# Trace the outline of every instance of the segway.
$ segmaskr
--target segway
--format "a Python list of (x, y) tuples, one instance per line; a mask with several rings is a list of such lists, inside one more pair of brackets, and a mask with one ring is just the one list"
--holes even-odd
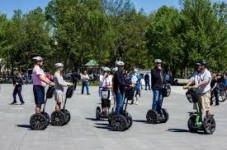
[(67, 99), (72, 97), (74, 92), (74, 88), (76, 87), (72, 86), (69, 86), (66, 92), (66, 97), (64, 103), (63, 109), (61, 109), (61, 113), (62, 111), (65, 115), (65, 121), (64, 125), (68, 124), (71, 119), (71, 115), (69, 111), (66, 109), (65, 108), (67, 100)]
[[(123, 131), (128, 129), (132, 126), (133, 122), (132, 117), (127, 111), (128, 100), (130, 100), (125, 97), (125, 93), (123, 97), (124, 100), (123, 105), (123, 111), (119, 114), (118, 115), (114, 112), (110, 113), (108, 120), (110, 125), (111, 126), (113, 131)], [(135, 88), (133, 87), (127, 87), (126, 92), (129, 92), (130, 90), (130, 88)]]
[(66, 92), (66, 97), (64, 102), (63, 109), (62, 109), (59, 111), (54, 111), (51, 115), (51, 124), (55, 126), (62, 126), (66, 124), (70, 121), (71, 117), (71, 116), (70, 112), (66, 109), (65, 108), (67, 100), (67, 99), (72, 97), (74, 90), (74, 86), (69, 86)]
[(46, 99), (45, 100), (43, 109), (41, 113), (37, 113), (32, 115), (30, 118), (30, 123), (31, 129), (36, 130), (42, 130), (46, 128), (49, 124), (50, 122), (50, 118), (49, 114), (45, 112), (45, 110), (47, 99), (49, 99), (53, 97), (54, 90), (55, 90), (53, 86), (50, 86), (47, 91), (46, 95)]
[[(110, 96), (110, 92), (111, 92), (109, 88), (107, 88), (103, 87), (101, 90), (101, 107), (98, 106), (96, 109), (96, 119), (99, 120), (102, 118), (108, 118), (109, 113), (110, 113), (109, 111), (111, 103), (110, 98), (109, 100)], [(105, 109), (102, 108), (107, 108), (107, 110)]]
[(198, 99), (194, 90), (190, 87), (189, 86), (187, 93), (186, 91), (186, 96), (189, 102), (194, 104), (196, 110), (195, 112), (191, 112), (189, 113), (188, 128), (191, 133), (195, 133), (199, 131), (202, 131), (206, 134), (213, 134), (216, 128), (216, 123), (214, 118), (213, 116), (215, 115), (211, 115), (207, 116), (202, 120), (202, 113), (199, 108), (198, 103)]
[[(146, 115), (147, 122), (150, 124), (165, 123), (167, 122), (169, 118), (169, 114), (167, 110), (165, 108), (161, 108), (160, 112), (153, 110), (152, 109), (148, 110), (147, 114)], [(170, 96), (171, 92), (171, 90), (170, 85), (166, 84), (162, 90), (162, 94), (163, 98), (166, 97)]]

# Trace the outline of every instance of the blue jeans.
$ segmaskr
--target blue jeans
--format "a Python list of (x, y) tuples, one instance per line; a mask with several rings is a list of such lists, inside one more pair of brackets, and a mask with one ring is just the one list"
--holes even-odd
[(153, 89), (153, 101), (152, 110), (160, 112), (160, 111), (162, 107), (163, 99), (162, 94), (162, 90), (160, 89)]
[(116, 107), (115, 112), (118, 116), (123, 110), (123, 95), (119, 92), (117, 92), (115, 93), (116, 97)]
[(22, 87), (15, 87), (13, 93), (13, 97), (14, 101), (12, 102), (16, 102), (16, 95), (18, 94), (20, 102), (23, 103), (24, 103), (23, 98), (21, 93), (22, 89)]
[[(150, 90), (151, 90), (150, 86), (150, 82), (148, 81), (146, 81), (145, 84), (145, 90), (149, 89)], [(147, 89), (147, 87), (148, 87), (148, 88)]]
[(82, 82), (82, 89), (81, 93), (83, 94), (84, 92), (84, 86), (86, 89), (88, 95), (89, 93), (88, 82), (86, 81), (84, 82)]

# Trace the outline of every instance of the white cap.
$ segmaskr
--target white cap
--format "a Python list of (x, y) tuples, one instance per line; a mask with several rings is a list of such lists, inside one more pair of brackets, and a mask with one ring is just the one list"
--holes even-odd
[(124, 66), (124, 62), (122, 61), (116, 61), (115, 64), (117, 66)]
[(42, 61), (43, 60), (42, 57), (38, 56), (36, 56), (32, 58), (32, 60), (37, 61)]
[(155, 59), (155, 63), (162, 63), (161, 59)]
[(135, 67), (134, 72), (138, 72), (138, 71)]
[(103, 67), (102, 69), (106, 72), (110, 72), (110, 68), (108, 67)]
[(55, 67), (56, 68), (64, 67), (65, 66), (61, 63), (57, 63), (54, 65)]
[(115, 66), (112, 70), (112, 72), (114, 72), (118, 71), (118, 68), (116, 67)]

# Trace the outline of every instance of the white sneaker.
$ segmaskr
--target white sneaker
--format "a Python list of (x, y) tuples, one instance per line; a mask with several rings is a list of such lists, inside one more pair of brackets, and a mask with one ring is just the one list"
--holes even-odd
[(140, 102), (136, 101), (136, 105), (140, 104), (138, 103)]

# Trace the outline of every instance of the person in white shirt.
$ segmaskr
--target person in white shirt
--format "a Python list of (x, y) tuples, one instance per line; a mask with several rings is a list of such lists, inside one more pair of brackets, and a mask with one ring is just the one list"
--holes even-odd
[(82, 94), (84, 93), (84, 89), (86, 86), (87, 95), (90, 95), (89, 91), (89, 87), (88, 82), (90, 78), (89, 77), (86, 71), (85, 70), (83, 74), (79, 74), (81, 75), (82, 85), (81, 95)]
[[(110, 68), (106, 67), (103, 68), (104, 72), (103, 79), (102, 77), (100, 84), (101, 82), (100, 92), (101, 90), (102, 109), (104, 112), (108, 112), (109, 107), (110, 108), (112, 93), (112, 78), (110, 76)], [(102, 96), (102, 90), (108, 91), (109, 95), (109, 99), (103, 99)]]

